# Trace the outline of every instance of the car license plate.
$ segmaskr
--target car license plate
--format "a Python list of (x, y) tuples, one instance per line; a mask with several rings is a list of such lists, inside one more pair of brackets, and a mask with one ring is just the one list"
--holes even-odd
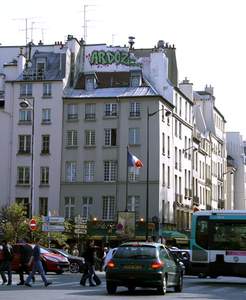
[(138, 270), (142, 269), (142, 266), (140, 265), (125, 265), (124, 264), (123, 269), (132, 270)]

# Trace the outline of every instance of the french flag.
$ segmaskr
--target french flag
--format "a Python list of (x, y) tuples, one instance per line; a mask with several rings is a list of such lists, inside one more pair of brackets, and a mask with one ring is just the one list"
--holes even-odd
[(140, 168), (144, 167), (143, 166), (143, 164), (141, 160), (134, 155), (129, 152), (129, 149), (127, 152), (127, 156), (128, 166)]

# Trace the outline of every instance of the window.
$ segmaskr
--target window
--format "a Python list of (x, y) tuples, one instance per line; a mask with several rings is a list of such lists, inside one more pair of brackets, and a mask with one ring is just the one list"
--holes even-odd
[(167, 187), (170, 188), (170, 167), (168, 166), (167, 172), (168, 170), (167, 175)]
[(70, 147), (77, 146), (77, 141), (78, 143), (77, 136), (77, 131), (75, 130), (71, 130), (67, 131), (67, 146)]
[(112, 182), (116, 181), (117, 169), (117, 162), (115, 161), (104, 161), (104, 181), (108, 182)]
[(29, 167), (19, 166), (21, 167), (17, 167), (17, 184), (29, 184), (30, 182), (30, 169)]
[(179, 116), (183, 115), (182, 114), (182, 99), (180, 96), (179, 101)]
[(162, 164), (162, 185), (165, 186), (165, 179), (166, 181), (165, 176), (165, 164)]
[(117, 137), (117, 133), (116, 129), (104, 129), (105, 137), (105, 146), (116, 146)]
[(94, 181), (95, 169), (95, 162), (93, 161), (85, 161), (84, 164), (84, 181), (87, 182), (92, 182)]
[(139, 179), (140, 173), (140, 169), (135, 167), (128, 167), (128, 180), (132, 182), (137, 181)]
[(25, 110), (21, 109), (20, 111), (19, 109), (19, 122), (22, 123), (31, 123), (32, 117), (32, 111), (30, 110)]
[(165, 155), (165, 133), (162, 133), (162, 154)]
[(85, 120), (95, 120), (96, 116), (96, 104), (85, 104)]
[(50, 97), (52, 94), (52, 87), (51, 83), (43, 83), (43, 96), (46, 97)]
[(88, 146), (95, 146), (96, 142), (95, 144), (95, 130), (85, 130), (85, 145)]
[(177, 138), (178, 134), (178, 122), (176, 118), (175, 120), (175, 135)]
[(175, 147), (175, 169), (178, 169), (178, 153), (177, 155), (178, 151), (177, 153), (177, 147)]
[(167, 150), (168, 158), (170, 158), (170, 138), (168, 135), (168, 144), (167, 142), (168, 146), (167, 144), (168, 148), (168, 152)]
[(47, 216), (48, 214), (48, 198), (46, 197), (40, 197), (39, 200), (39, 215)]
[(77, 120), (78, 118), (78, 105), (76, 104), (68, 104), (67, 109), (67, 119), (70, 120)]
[(66, 167), (65, 165), (66, 171), (66, 181), (69, 182), (76, 182), (76, 162), (72, 161), (68, 161), (67, 163), (66, 161)]
[(89, 220), (88, 219), (90, 218), (91, 214), (91, 210), (93, 202), (93, 198), (91, 197), (83, 197), (82, 200), (82, 218)]
[(140, 103), (135, 102), (131, 102), (130, 105), (130, 117), (140, 117)]
[(161, 114), (162, 122), (166, 121), (165, 120), (165, 112), (164, 105), (160, 106), (162, 107), (161, 112)]
[(129, 128), (129, 145), (139, 145), (140, 143), (140, 129), (138, 128)]
[(140, 216), (140, 196), (128, 196), (128, 198), (127, 207), (128, 211), (133, 211), (135, 212), (136, 220), (139, 220)]
[(102, 219), (105, 220), (113, 220), (114, 218), (115, 204), (115, 200), (114, 196), (103, 196), (103, 212)]
[(40, 183), (41, 185), (45, 185), (49, 184), (49, 167), (41, 167), (40, 170)]
[(73, 197), (65, 197), (65, 218), (74, 218), (75, 214), (75, 198)]
[(37, 75), (37, 79), (43, 80), (44, 76), (45, 66), (45, 62), (37, 62), (36, 67)]
[(20, 96), (32, 96), (32, 84), (30, 83), (21, 83), (20, 86)]
[(110, 104), (106, 104), (105, 107), (105, 116), (117, 116), (117, 104), (115, 103), (108, 103)]
[(31, 151), (31, 135), (19, 135), (19, 154), (29, 154)]
[(51, 122), (51, 109), (49, 108), (44, 108), (46, 109), (42, 109), (42, 124), (50, 124)]
[(48, 154), (50, 153), (49, 149), (50, 145), (50, 136), (48, 135), (42, 135), (42, 146), (41, 153), (44, 154)]
[(182, 137), (182, 125), (180, 121), (179, 123), (179, 139), (183, 138)]

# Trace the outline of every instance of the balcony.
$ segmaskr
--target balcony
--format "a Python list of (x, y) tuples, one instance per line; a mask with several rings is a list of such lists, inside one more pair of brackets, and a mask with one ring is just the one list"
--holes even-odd
[(212, 182), (210, 178), (206, 178), (206, 183), (205, 181), (206, 185), (211, 186), (212, 184)]

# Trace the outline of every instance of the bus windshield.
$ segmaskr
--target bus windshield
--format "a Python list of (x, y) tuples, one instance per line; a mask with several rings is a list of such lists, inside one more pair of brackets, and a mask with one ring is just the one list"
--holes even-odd
[(246, 222), (245, 222), (211, 221), (209, 230), (211, 234), (210, 233), (209, 248), (212, 250), (242, 250), (242, 251), (246, 250)]

